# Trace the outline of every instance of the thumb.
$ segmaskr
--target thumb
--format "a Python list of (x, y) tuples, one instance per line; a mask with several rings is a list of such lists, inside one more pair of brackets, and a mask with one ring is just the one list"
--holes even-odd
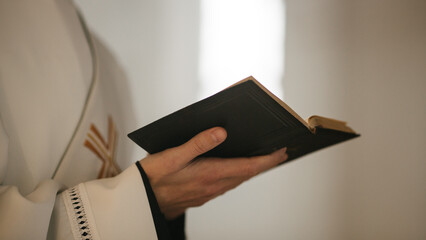
[(175, 166), (179, 168), (183, 168), (186, 164), (198, 156), (209, 151), (214, 148), (220, 144), (226, 139), (227, 135), (226, 130), (220, 127), (215, 127), (204, 131), (198, 134), (191, 139), (187, 142), (180, 146), (167, 150), (169, 155), (170, 153), (172, 158), (168, 160), (175, 161)]

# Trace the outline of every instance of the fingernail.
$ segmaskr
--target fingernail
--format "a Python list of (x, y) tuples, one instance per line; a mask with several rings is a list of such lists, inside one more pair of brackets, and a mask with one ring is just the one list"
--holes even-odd
[(212, 137), (214, 140), (214, 141), (218, 143), (223, 141), (226, 137), (226, 131), (222, 129), (216, 129), (211, 132)]

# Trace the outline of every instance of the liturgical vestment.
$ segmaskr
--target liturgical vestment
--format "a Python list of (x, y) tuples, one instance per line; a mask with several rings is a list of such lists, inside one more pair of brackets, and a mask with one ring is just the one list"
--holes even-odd
[(71, 1), (61, 0), (24, 0), (20, 1), (0, 1), (0, 239), (157, 239), (155, 227), (143, 181), (136, 165), (129, 155), (134, 146), (125, 136), (135, 127), (126, 82), (120, 68), (100, 42), (89, 33)]

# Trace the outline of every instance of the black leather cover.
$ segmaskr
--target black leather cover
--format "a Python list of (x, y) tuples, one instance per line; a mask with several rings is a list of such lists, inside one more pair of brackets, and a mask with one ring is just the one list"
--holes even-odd
[(133, 132), (127, 135), (137, 144), (151, 154), (173, 147), (181, 145), (201, 131), (217, 126), (223, 127), (227, 130), (228, 136), (225, 142), (202, 156), (227, 157), (246, 157), (267, 154), (286, 146), (288, 147), (289, 160), (295, 159), (316, 150), (359, 136), (358, 134), (347, 133), (333, 130), (317, 128), (315, 135), (303, 124), (273, 99), (251, 80), (250, 80), (224, 90), (214, 95), (175, 112)]

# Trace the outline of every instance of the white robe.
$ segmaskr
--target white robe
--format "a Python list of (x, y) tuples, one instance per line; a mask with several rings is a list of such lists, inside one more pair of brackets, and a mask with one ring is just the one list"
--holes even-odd
[(119, 67), (105, 48), (85, 31), (72, 2), (64, 0), (26, 0), (22, 1), (0, 1), (0, 239), (157, 239), (155, 228), (143, 182), (133, 159), (129, 159), (129, 151), (134, 146), (125, 135), (134, 128), (131, 103), (125, 79)]

